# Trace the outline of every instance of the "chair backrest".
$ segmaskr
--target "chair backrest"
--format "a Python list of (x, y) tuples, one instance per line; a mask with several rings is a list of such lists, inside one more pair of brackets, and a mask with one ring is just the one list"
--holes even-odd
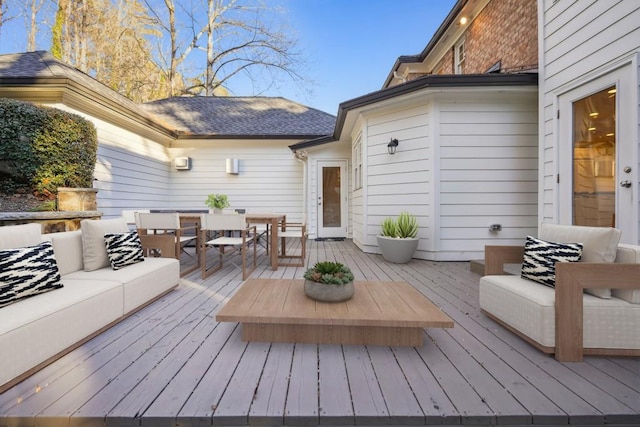
[(203, 214), (201, 221), (201, 229), (205, 230), (224, 231), (228, 231), (243, 230), (247, 228), (246, 220), (244, 214)]
[(137, 226), (140, 228), (150, 230), (175, 230), (180, 229), (180, 219), (178, 213), (141, 213), (143, 212), (137, 214), (138, 222)]
[(131, 225), (136, 224), (137, 226), (137, 214), (140, 213), (148, 213), (151, 211), (147, 209), (133, 209), (131, 210), (123, 210), (121, 211), (121, 215), (126, 221), (128, 225)]

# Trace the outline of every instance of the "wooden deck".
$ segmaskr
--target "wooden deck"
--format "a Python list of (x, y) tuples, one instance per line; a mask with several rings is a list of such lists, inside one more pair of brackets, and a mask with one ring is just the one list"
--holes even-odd
[[(148, 426), (152, 427), (229, 425), (426, 425), (499, 424), (509, 426), (540, 425), (640, 425), (640, 358), (588, 357), (581, 363), (560, 363), (522, 341), (481, 314), (478, 307), (478, 274), (470, 272), (469, 263), (417, 261), (402, 265), (384, 263), (381, 256), (363, 254), (350, 242), (308, 242), (309, 264), (319, 260), (336, 260), (348, 264), (358, 280), (403, 280), (415, 286), (455, 321), (454, 329), (425, 329), (425, 345), (419, 348), (374, 346), (243, 342), (237, 324), (215, 322), (215, 315), (222, 305), (239, 288), (241, 272), (230, 264), (203, 282), (196, 271), (179, 288), (4, 393), (0, 395), (0, 426)], [(264, 258), (251, 277), (300, 278), (304, 268), (288, 267), (272, 271)]]

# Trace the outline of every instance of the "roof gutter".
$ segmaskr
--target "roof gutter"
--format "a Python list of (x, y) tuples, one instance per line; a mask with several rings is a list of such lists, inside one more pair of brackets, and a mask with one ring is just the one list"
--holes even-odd
[(402, 84), (361, 96), (344, 102), (339, 105), (335, 128), (333, 134), (291, 145), (289, 148), (294, 151), (321, 145), (339, 140), (348, 114), (350, 111), (379, 102), (427, 88), (438, 89), (447, 89), (469, 87), (527, 86), (538, 86), (538, 74), (474, 74), (452, 75), (426, 75)]
[(394, 72), (398, 70), (403, 63), (413, 63), (422, 62), (434, 48), (438, 43), (446, 31), (451, 25), (469, 0), (458, 0), (434, 34), (432, 38), (419, 55), (407, 55), (399, 56), (395, 62), (383, 85), (383, 88), (387, 87), (394, 77)]

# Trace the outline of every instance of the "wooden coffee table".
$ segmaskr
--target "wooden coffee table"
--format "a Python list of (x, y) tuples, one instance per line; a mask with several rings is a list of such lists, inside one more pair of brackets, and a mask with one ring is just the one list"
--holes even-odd
[(318, 302), (306, 296), (303, 289), (304, 281), (292, 279), (248, 279), (217, 314), (216, 320), (222, 322), (238, 322), (242, 324), (243, 341), (346, 344), (403, 346), (423, 346), (424, 328), (450, 328), (454, 326), (454, 322), (422, 294), (405, 282), (391, 282), (375, 281), (355, 282), (355, 295), (348, 301), (336, 303)]

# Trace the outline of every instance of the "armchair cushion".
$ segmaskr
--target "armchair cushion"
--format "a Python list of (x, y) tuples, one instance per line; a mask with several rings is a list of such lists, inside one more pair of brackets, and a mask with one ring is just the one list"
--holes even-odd
[[(626, 244), (619, 244), (616, 257), (616, 263), (636, 264), (640, 264), (640, 247)], [(634, 289), (612, 289), (612, 295), (633, 304), (640, 304), (640, 288)]]
[[(580, 242), (583, 246), (583, 251), (580, 261), (591, 263), (612, 263), (615, 261), (617, 248), (621, 235), (621, 231), (617, 229), (608, 227), (595, 227), (568, 225), (551, 224), (541, 224), (538, 237), (544, 240), (563, 243)], [(586, 292), (601, 298), (611, 298), (611, 289), (585, 289)]]
[(575, 262), (579, 261), (583, 250), (582, 244), (578, 243), (556, 243), (546, 241), (529, 236), (527, 236), (525, 245), (523, 262), (522, 266), (521, 277), (527, 279), (532, 280), (550, 287), (555, 287), (555, 262)]

